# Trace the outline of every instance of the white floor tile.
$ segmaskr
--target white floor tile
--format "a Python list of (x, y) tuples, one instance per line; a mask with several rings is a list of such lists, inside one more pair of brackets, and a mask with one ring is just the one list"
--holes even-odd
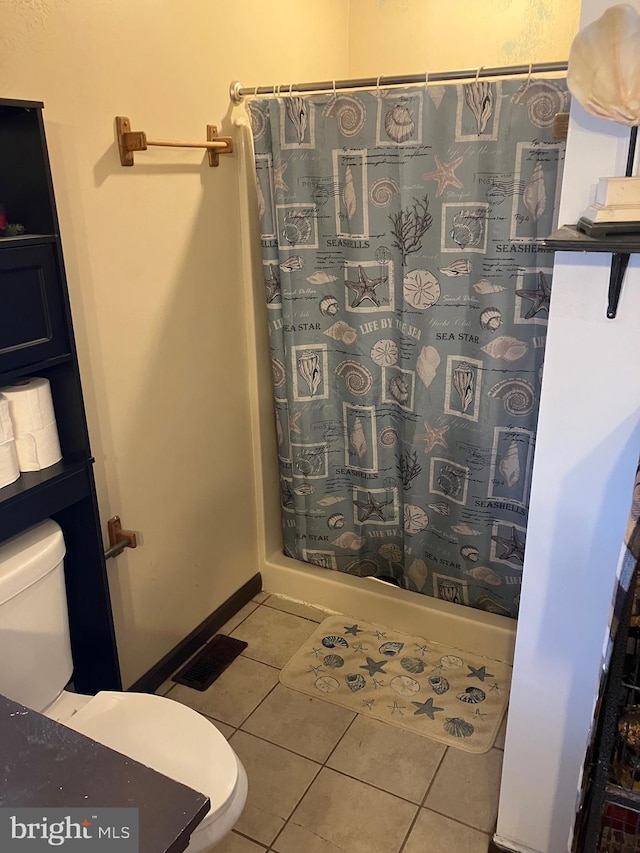
[(261, 606), (247, 617), (238, 628), (234, 630), (232, 636), (250, 643), (242, 655), (276, 667), (282, 668), (316, 628), (316, 624), (310, 621), (269, 607)]
[(214, 719), (235, 727), (239, 726), (278, 682), (278, 670), (240, 655), (206, 691), (201, 692), (182, 685), (175, 685), (168, 694), (168, 698), (176, 700)]
[(318, 764), (239, 730), (231, 737), (230, 744), (241, 760), (248, 774), (249, 790), (246, 806), (235, 828), (259, 842), (267, 845), (271, 844), (286, 820), (291, 814), (320, 768)]
[(319, 762), (324, 762), (356, 715), (353, 712), (322, 700), (311, 697), (279, 684), (245, 722), (242, 729)]
[(278, 853), (302, 853), (297, 832), (294, 827), (299, 827), (331, 844), (338, 850), (350, 853), (397, 853), (416, 813), (417, 807), (405, 801), (327, 768), (323, 768), (300, 803), (277, 843)]
[(217, 633), (220, 633), (228, 635), (244, 621), (251, 613), (257, 609), (258, 603), (253, 600), (246, 604), (229, 620), (223, 625)]
[(211, 849), (211, 853), (263, 853), (267, 848), (254, 842), (234, 832), (232, 832)]
[(327, 762), (328, 766), (420, 805), (446, 750), (446, 746), (421, 736), (364, 716), (358, 716)]
[(429, 792), (425, 803), (426, 807), (484, 832), (492, 832), (497, 814), (502, 761), (503, 757), (502, 751), (494, 748), (484, 755), (475, 755), (450, 747), (447, 752)]
[(419, 816), (411, 832), (403, 853), (487, 853), (490, 837), (486, 834), (426, 809), (421, 809)]
[(335, 844), (313, 832), (306, 829), (290, 821), (286, 825), (282, 833), (274, 843), (271, 849), (277, 853), (352, 853), (346, 848)]

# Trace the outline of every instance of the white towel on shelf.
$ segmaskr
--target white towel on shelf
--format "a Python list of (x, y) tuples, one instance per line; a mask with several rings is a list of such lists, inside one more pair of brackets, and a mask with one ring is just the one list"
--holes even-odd
[(0, 394), (0, 489), (16, 481), (19, 477), (20, 473), (9, 407), (9, 400), (2, 394)]
[(25, 472), (42, 470), (58, 462), (62, 458), (50, 385), (46, 378), (33, 377), (21, 381), (12, 386), (0, 390), (8, 401), (15, 440), (15, 446), (20, 471)]

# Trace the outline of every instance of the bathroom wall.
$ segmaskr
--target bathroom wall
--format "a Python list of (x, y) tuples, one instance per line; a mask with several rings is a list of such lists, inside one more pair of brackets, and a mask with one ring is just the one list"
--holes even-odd
[[(252, 84), (348, 75), (347, 4), (339, 0), (282, 0), (269, 6), (255, 0), (221, 6), (199, 0), (90, 0), (0, 0), (0, 96), (44, 101), (47, 130), (103, 521), (118, 512), (126, 525), (142, 532), (143, 546), (108, 563), (123, 679), (129, 685), (258, 570), (246, 344), (238, 228), (237, 157), (221, 158), (219, 169), (208, 168), (201, 151), (157, 149), (138, 155), (133, 169), (121, 168), (114, 145), (113, 118), (117, 114), (129, 115), (133, 127), (159, 137), (204, 140), (206, 123), (215, 123), (230, 132), (228, 87), (233, 77)], [(284, 21), (295, 22), (295, 38)]]
[[(559, 253), (556, 257), (531, 498), (522, 592), (497, 833), (509, 848), (544, 853), (565, 853), (573, 819), (580, 773), (591, 726), (615, 573), (629, 510), (633, 483), (640, 447), (640, 377), (633, 367), (640, 361), (640, 258), (632, 255), (616, 319), (605, 319), (611, 255)], [(574, 223), (593, 198), (598, 177), (624, 174), (630, 130), (612, 122), (591, 117), (576, 103), (572, 105), (560, 215), (561, 223)], [(614, 3), (606, 0), (583, 0), (581, 27), (593, 21)], [(640, 1), (631, 3), (640, 12)]]
[(581, 0), (496, 0), (411, 0), (350, 0), (349, 56), (351, 77), (373, 76), (455, 69), (566, 60), (570, 42), (577, 29)]

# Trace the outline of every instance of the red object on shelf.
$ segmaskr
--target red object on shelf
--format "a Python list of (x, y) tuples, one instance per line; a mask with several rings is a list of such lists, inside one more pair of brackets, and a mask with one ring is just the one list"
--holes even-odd
[(604, 813), (603, 825), (616, 829), (620, 831), (636, 835), (640, 827), (640, 814), (633, 809), (611, 804), (606, 804)]

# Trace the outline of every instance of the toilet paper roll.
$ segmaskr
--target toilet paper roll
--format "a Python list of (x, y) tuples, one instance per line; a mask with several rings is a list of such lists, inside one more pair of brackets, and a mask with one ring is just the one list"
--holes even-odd
[(18, 381), (13, 385), (0, 389), (0, 393), (7, 398), (15, 437), (32, 433), (55, 423), (55, 414), (49, 380), (38, 376)]
[(12, 425), (19, 470), (23, 472), (38, 471), (53, 465), (62, 458), (49, 381), (44, 378), (34, 377), (19, 382), (12, 386), (1, 389), (1, 394), (7, 401)]
[(20, 472), (13, 434), (13, 430), (7, 398), (0, 394), (0, 488), (16, 481), (20, 477)]
[(13, 427), (11, 417), (9, 402), (7, 398), (4, 394), (0, 393), (0, 445), (7, 443), (5, 442), (13, 441), (14, 437)]
[(16, 481), (20, 475), (19, 465), (16, 451), (15, 442), (12, 440), (0, 445), (0, 489)]
[(62, 456), (56, 424), (54, 422), (40, 430), (36, 430), (31, 433), (16, 436), (15, 445), (20, 472), (38, 471), (48, 467), (61, 460)]

